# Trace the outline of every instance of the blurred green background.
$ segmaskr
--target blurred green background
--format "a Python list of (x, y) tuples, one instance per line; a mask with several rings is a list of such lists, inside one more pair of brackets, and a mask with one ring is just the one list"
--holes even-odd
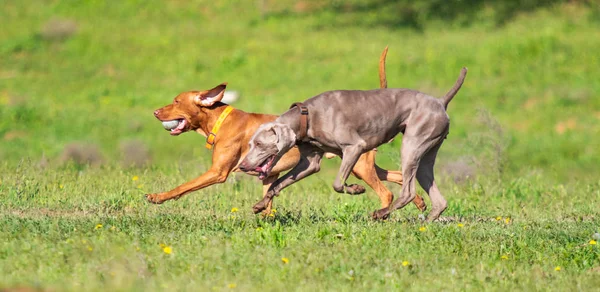
[[(450, 105), (451, 133), (439, 155), (437, 167), (457, 180), (484, 174), (500, 178), (535, 174), (562, 182), (597, 179), (599, 174), (600, 88), (600, 11), (597, 1), (561, 1), (539, 0), (505, 1), (388, 1), (384, 0), (342, 1), (331, 0), (187, 1), (0, 1), (0, 159), (9, 170), (25, 159), (51, 167), (73, 161), (77, 164), (163, 166), (190, 160), (208, 163), (211, 153), (203, 147), (205, 138), (193, 133), (171, 138), (153, 116), (152, 111), (170, 102), (181, 91), (207, 89), (225, 81), (242, 96), (233, 106), (247, 111), (280, 114), (293, 102), (304, 100), (326, 90), (341, 89), (372, 89), (378, 86), (377, 68), (379, 53), (389, 44), (387, 70), (389, 87), (409, 87), (440, 97), (452, 86), (462, 66), (470, 68), (463, 88)], [(398, 168), (400, 137), (393, 144), (381, 146), (378, 162), (389, 168)]]
[[(597, 199), (600, 195), (600, 79), (600, 6), (597, 0), (530, 0), (498, 1), (434, 0), (412, 1), (365, 0), (141, 1), (80, 1), (0, 0), (0, 239), (0, 287), (25, 291), (230, 291), (327, 291), (334, 287), (339, 291), (483, 291), (592, 290), (600, 285), (600, 225)], [(373, 222), (370, 213), (380, 207), (373, 190), (362, 196), (339, 195), (330, 188), (340, 159), (327, 160), (320, 173), (285, 190), (273, 203), (278, 210), (264, 219), (251, 213), (251, 206), (263, 195), (257, 179), (239, 173), (222, 183), (159, 206), (146, 203), (143, 194), (166, 191), (201, 174), (210, 167), (211, 152), (204, 148), (205, 138), (193, 132), (172, 138), (152, 115), (154, 110), (169, 103), (182, 91), (207, 89), (225, 81), (241, 95), (234, 107), (251, 112), (282, 114), (292, 102), (304, 100), (329, 89), (377, 89), (378, 55), (389, 45), (387, 72), (389, 87), (408, 87), (441, 97), (454, 83), (462, 66), (470, 68), (464, 85), (449, 107), (452, 129), (437, 158), (436, 179), (449, 204), (441, 222), (422, 224), (413, 205), (396, 212), (386, 222)], [(387, 168), (399, 169), (401, 136), (379, 148), (378, 163)], [(397, 196), (400, 186), (387, 184)]]

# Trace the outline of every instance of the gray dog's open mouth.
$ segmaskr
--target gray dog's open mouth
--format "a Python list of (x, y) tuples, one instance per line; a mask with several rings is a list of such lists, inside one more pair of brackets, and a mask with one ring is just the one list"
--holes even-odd
[(171, 135), (177, 135), (181, 134), (184, 130), (188, 122), (184, 119), (175, 119), (177, 120), (162, 121), (163, 127), (170, 132)]
[(258, 177), (260, 180), (264, 180), (269, 174), (273, 167), (276, 156), (274, 155), (269, 157), (263, 162), (263, 163), (255, 168), (255, 171), (259, 173)]

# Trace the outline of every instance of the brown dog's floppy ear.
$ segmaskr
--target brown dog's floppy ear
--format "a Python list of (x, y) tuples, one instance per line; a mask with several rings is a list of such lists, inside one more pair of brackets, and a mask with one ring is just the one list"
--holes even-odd
[(199, 106), (204, 106), (206, 107), (211, 106), (217, 102), (222, 100), (227, 85), (227, 81), (209, 90), (201, 92), (194, 98), (194, 103)]

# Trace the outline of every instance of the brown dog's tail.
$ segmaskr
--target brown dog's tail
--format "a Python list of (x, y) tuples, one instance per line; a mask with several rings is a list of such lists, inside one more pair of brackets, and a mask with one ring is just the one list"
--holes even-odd
[(442, 100), (444, 104), (446, 110), (449, 103), (460, 89), (463, 83), (467, 73), (467, 69), (468, 68), (464, 67), (461, 70), (460, 75), (458, 79), (454, 85), (450, 90), (450, 91), (445, 94), (442, 98)]
[(386, 72), (385, 67), (386, 58), (388, 50), (388, 46), (386, 46), (380, 57), (379, 66), (379, 72), (380, 84), (380, 88), (387, 88)]
[[(387, 84), (385, 67), (385, 63), (388, 50), (388, 46), (386, 46), (380, 57), (379, 66), (379, 68), (380, 88), (387, 88)], [(337, 157), (337, 155), (332, 153), (327, 152), (326, 151), (325, 156), (327, 159), (331, 159)]]

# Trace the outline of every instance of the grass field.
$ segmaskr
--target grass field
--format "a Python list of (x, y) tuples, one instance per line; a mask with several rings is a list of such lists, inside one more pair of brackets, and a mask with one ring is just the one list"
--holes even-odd
[[(107, 3), (100, 1), (2, 1), (0, 5), (0, 194), (0, 288), (28, 287), (54, 291), (71, 290), (329, 290), (572, 290), (597, 291), (600, 286), (600, 180), (600, 98), (600, 50), (600, 21), (597, 4), (574, 1), (518, 13), (498, 24), (493, 9), (483, 9), (467, 18), (448, 20), (416, 18), (416, 27), (393, 21), (393, 11), (388, 7), (363, 12), (348, 6), (343, 13), (320, 8), (319, 1), (264, 1), (188, 1)], [(337, 195), (330, 187), (340, 159), (326, 161), (322, 172), (286, 190), (275, 200), (276, 213), (264, 219), (251, 214), (251, 207), (262, 195), (257, 179), (237, 173), (226, 182), (160, 206), (146, 204), (143, 194), (165, 191), (204, 172), (210, 165), (210, 152), (203, 148), (204, 137), (191, 133), (171, 138), (152, 115), (153, 110), (171, 101), (180, 91), (206, 89), (225, 81), (242, 95), (235, 107), (251, 112), (282, 113), (292, 103), (331, 89), (368, 89), (377, 87), (377, 60), (383, 47), (390, 46), (387, 69), (389, 87), (409, 87), (440, 96), (453, 84), (462, 66), (470, 68), (465, 84), (450, 106), (451, 133), (439, 153), (436, 168), (440, 189), (450, 203), (443, 222), (423, 225), (418, 218), (419, 212), (411, 205), (393, 214), (387, 222), (372, 222), (370, 214), (379, 204), (372, 190), (361, 196)], [(398, 169), (400, 138), (379, 148), (378, 163), (388, 168)], [(400, 187), (387, 185), (397, 194)]]

